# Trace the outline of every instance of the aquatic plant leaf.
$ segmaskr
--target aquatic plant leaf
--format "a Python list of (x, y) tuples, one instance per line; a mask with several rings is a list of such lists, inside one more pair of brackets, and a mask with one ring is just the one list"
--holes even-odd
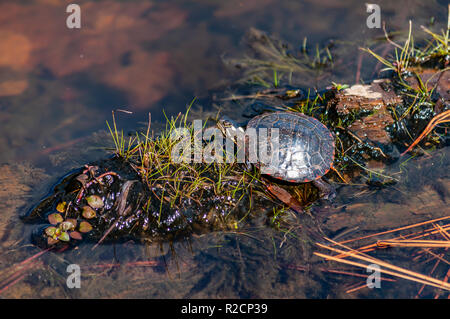
[(58, 239), (62, 241), (66, 241), (64, 242), (70, 241), (70, 237), (68, 233), (64, 231), (64, 232), (61, 233), (59, 237), (58, 235)]
[(62, 222), (60, 226), (63, 231), (73, 230), (75, 227), (75, 225), (69, 221), (66, 221)]
[(85, 221), (84, 221), (80, 223), (79, 227), (79, 231), (83, 233), (91, 232), (92, 228), (91, 224)]
[(55, 225), (59, 223), (63, 222), (63, 217), (58, 213), (53, 213), (48, 216), (48, 220), (50, 223), (51, 224)]
[(100, 196), (96, 195), (91, 195), (87, 197), (86, 198), (86, 199), (89, 205), (90, 206), (95, 209), (98, 209), (103, 207), (104, 205), (103, 199)]
[(59, 242), (59, 240), (57, 239), (51, 238), (53, 237), (48, 237), (47, 240), (47, 244), (50, 246), (55, 244)]
[(65, 202), (61, 202), (57, 205), (56, 210), (61, 213), (65, 212), (67, 207), (67, 202), (63, 201)]
[(57, 228), (53, 226), (51, 226), (45, 229), (45, 231), (46, 235), (50, 237), (53, 237), (55, 235)]
[(77, 225), (77, 220), (73, 218), (69, 218), (64, 221), (69, 222), (73, 225), (73, 227), (74, 229)]
[(75, 231), (73, 231), (69, 233), (70, 237), (77, 240), (82, 240), (82, 236), (79, 232)]
[(84, 206), (82, 212), (82, 216), (87, 219), (91, 219), (95, 217), (96, 217), (96, 212), (89, 206)]

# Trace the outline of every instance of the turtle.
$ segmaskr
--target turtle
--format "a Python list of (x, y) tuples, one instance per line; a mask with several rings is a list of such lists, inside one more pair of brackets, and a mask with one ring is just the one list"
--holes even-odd
[[(259, 129), (267, 129), (267, 135), (268, 151), (275, 150), (272, 144), (275, 139), (271, 129), (278, 128), (278, 161), (266, 163), (258, 161), (256, 165), (261, 169), (261, 173), (270, 177), (289, 183), (302, 183), (311, 182), (319, 189), (321, 198), (331, 199), (335, 197), (334, 187), (321, 179), (333, 166), (335, 150), (335, 140), (333, 134), (325, 125), (315, 118), (299, 112), (279, 111), (256, 115), (246, 124), (239, 125), (229, 118), (224, 117), (219, 120), (217, 126), (226, 137), (235, 136), (237, 129), (243, 134), (245, 125), (248, 133), (248, 128), (253, 128), (260, 132)], [(246, 153), (248, 153), (248, 143), (246, 143)]]

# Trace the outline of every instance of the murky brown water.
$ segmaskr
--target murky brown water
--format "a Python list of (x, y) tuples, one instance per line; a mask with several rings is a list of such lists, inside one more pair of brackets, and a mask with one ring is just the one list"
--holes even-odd
[[(317, 217), (297, 216), (293, 236), (272, 229), (257, 221), (244, 234), (212, 233), (188, 242), (162, 246), (126, 244), (101, 246), (93, 250), (91, 245), (83, 245), (78, 249), (60, 254), (47, 253), (28, 264), (30, 268), (13, 277), (10, 268), (40, 251), (29, 243), (30, 225), (24, 226), (17, 216), (44, 195), (56, 180), (71, 169), (109, 155), (101, 148), (111, 144), (105, 130), (113, 109), (127, 109), (134, 114), (120, 114), (119, 126), (131, 130), (141, 126), (150, 111), (155, 122), (164, 120), (163, 109), (169, 116), (184, 110), (193, 97), (197, 97), (196, 108), (210, 109), (213, 94), (231, 85), (238, 76), (236, 71), (225, 66), (221, 57), (242, 57), (245, 47), (241, 40), (250, 27), (254, 27), (279, 37), (299, 48), (305, 36), (312, 47), (334, 40), (339, 48), (336, 67), (327, 76), (306, 78), (303, 82), (322, 88), (332, 82), (347, 83), (375, 78), (378, 70), (374, 59), (360, 53), (358, 47), (375, 43), (374, 39), (383, 35), (382, 30), (368, 29), (365, 24), (368, 15), (363, 1), (289, 1), (257, 0), (214, 2), (200, 0), (158, 1), (77, 1), (82, 11), (82, 29), (68, 29), (65, 25), (67, 14), (62, 1), (38, 0), (34, 1), (1, 1), (0, 9), (0, 296), (12, 298), (27, 297), (135, 297), (158, 298), (199, 297), (321, 298), (328, 297), (400, 297), (413, 298), (421, 286), (404, 281), (387, 284), (376, 290), (362, 289), (352, 295), (345, 292), (357, 279), (318, 271), (311, 265), (321, 265), (320, 259), (312, 256), (315, 239), (307, 229), (321, 229), (331, 238), (348, 230), (348, 238), (448, 215), (449, 164), (447, 148), (434, 152), (431, 158), (423, 157), (392, 165), (383, 174), (394, 174), (400, 181), (393, 186), (381, 189), (370, 189), (365, 185), (344, 186), (340, 190), (333, 206), (318, 205), (313, 210)], [(381, 1), (382, 18), (390, 30), (405, 31), (411, 18), (416, 30), (432, 18), (443, 25), (447, 15), (445, 1)], [(69, 289), (66, 285), (66, 266), (72, 263), (80, 264), (82, 272), (82, 289)], [(393, 254), (395, 263), (412, 266), (408, 251), (400, 250)], [(418, 263), (417, 271), (429, 273), (433, 263)], [(434, 274), (438, 278), (444, 278), (446, 269), (438, 267)], [(429, 289), (422, 296), (433, 297), (436, 291)]]

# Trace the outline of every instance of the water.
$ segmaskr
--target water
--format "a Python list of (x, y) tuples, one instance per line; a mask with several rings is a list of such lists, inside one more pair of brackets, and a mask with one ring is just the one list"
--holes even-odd
[[(29, 244), (29, 226), (21, 223), (17, 216), (40, 198), (61, 175), (89, 161), (107, 156), (101, 147), (112, 144), (107, 137), (105, 120), (111, 121), (111, 110), (124, 109), (134, 113), (118, 113), (118, 125), (126, 131), (141, 127), (150, 112), (156, 128), (167, 116), (177, 115), (196, 96), (195, 109), (212, 110), (213, 97), (228, 88), (239, 78), (239, 72), (224, 65), (222, 58), (242, 57), (246, 49), (243, 37), (252, 27), (277, 36), (299, 49), (305, 37), (310, 48), (322, 47), (332, 40), (337, 44), (335, 66), (326, 76), (304, 76), (302, 85), (323, 88), (333, 82), (351, 84), (358, 80), (368, 81), (378, 76), (376, 61), (367, 55), (362, 55), (357, 47), (377, 44), (376, 39), (383, 36), (382, 30), (366, 28), (366, 5), (361, 1), (287, 1), (257, 0), (217, 2), (203, 1), (77, 1), (81, 8), (81, 29), (67, 29), (65, 8), (59, 1), (38, 0), (34, 1), (2, 1), (0, 5), (0, 134), (0, 199), (0, 280), (4, 280), (9, 267), (40, 251)], [(349, 237), (398, 227), (445, 214), (449, 176), (441, 172), (448, 171), (448, 149), (438, 151), (431, 159), (413, 159), (402, 166), (398, 163), (389, 168), (386, 174), (401, 172), (399, 183), (386, 189), (368, 189), (366, 185), (342, 187), (332, 208), (318, 205), (315, 218), (297, 217), (297, 228), (291, 230), (295, 238), (256, 222), (246, 235), (215, 233), (171, 246), (121, 244), (101, 246), (92, 251), (90, 244), (62, 254), (43, 254), (20, 281), (1, 293), (6, 297), (280, 297), (284, 298), (363, 297), (414, 297), (421, 286), (400, 281), (376, 291), (364, 289), (354, 294), (345, 294), (345, 287), (358, 282), (355, 278), (294, 269), (322, 263), (311, 253), (316, 249), (308, 229), (321, 229), (330, 237), (350, 229)], [(432, 17), (441, 25), (446, 21), (446, 1), (381, 1), (382, 19), (390, 30), (406, 31), (410, 18), (417, 34), (420, 25), (429, 23)], [(83, 275), (83, 289), (68, 289), (65, 284), (65, 266), (75, 262), (81, 264)], [(408, 263), (399, 250), (395, 261)], [(386, 211), (405, 212), (401, 216), (389, 215)], [(411, 201), (417, 207), (411, 215)], [(112, 263), (121, 263), (122, 267), (111, 267)], [(429, 272), (428, 263), (420, 271)], [(144, 260), (151, 260), (145, 264), (135, 264)], [(435, 273), (438, 279), (446, 273)], [(424, 295), (433, 296), (430, 289)]]

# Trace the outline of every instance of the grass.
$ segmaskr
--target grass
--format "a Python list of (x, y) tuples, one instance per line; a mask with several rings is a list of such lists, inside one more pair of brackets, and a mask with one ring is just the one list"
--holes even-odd
[[(432, 93), (432, 89), (428, 89), (428, 83), (431, 79), (424, 83), (416, 71), (411, 67), (418, 65), (423, 65), (432, 60), (440, 60), (445, 61), (450, 54), (449, 49), (450, 15), (450, 4), (446, 30), (441, 30), (441, 34), (434, 32), (423, 26), (420, 27), (432, 38), (427, 40), (427, 45), (420, 48), (414, 46), (414, 39), (412, 33), (412, 22), (409, 20), (409, 28), (408, 35), (403, 45), (401, 45), (391, 40), (384, 26), (385, 38), (394, 48), (394, 57), (391, 59), (387, 59), (374, 52), (369, 48), (359, 48), (362, 50), (369, 53), (386, 67), (380, 71), (393, 71), (397, 76), (398, 82), (409, 91), (413, 92), (419, 96), (430, 97)], [(418, 79), (419, 85), (417, 89), (410, 86), (404, 79), (411, 70)], [(449, 69), (445, 68), (442, 72)]]
[(421, 29), (430, 36), (425, 46), (419, 48), (414, 46), (414, 39), (412, 35), (412, 22), (409, 20), (409, 28), (408, 35), (403, 45), (401, 45), (391, 40), (386, 30), (384, 24), (383, 29), (385, 34), (385, 38), (394, 48), (394, 59), (385, 59), (368, 48), (360, 48), (369, 53), (387, 67), (381, 71), (393, 70), (400, 77), (407, 71), (410, 66), (420, 64), (424, 64), (432, 59), (438, 58), (442, 59), (449, 55), (449, 49), (450, 21), (450, 4), (448, 8), (449, 11), (446, 30), (441, 29), (441, 34), (434, 32), (421, 25)]
[[(391, 40), (384, 26), (385, 38), (394, 48), (394, 53), (391, 59), (382, 57), (368, 48), (360, 48), (364, 51), (369, 53), (386, 67), (380, 71), (390, 71), (394, 74), (393, 79), (394, 85), (398, 86), (399, 92), (403, 97), (404, 104), (389, 107), (396, 123), (398, 123), (413, 142), (402, 155), (408, 152), (422, 140), (427, 137), (435, 144), (439, 144), (440, 138), (438, 132), (432, 136), (428, 136), (438, 124), (448, 123), (447, 115), (436, 113), (436, 104), (437, 100), (433, 97), (438, 83), (436, 80), (442, 73), (449, 70), (448, 61), (450, 55), (449, 48), (450, 22), (450, 6), (449, 4), (446, 29), (441, 29), (440, 33), (432, 31), (424, 26), (421, 27), (428, 37), (426, 40), (426, 45), (419, 48), (414, 45), (414, 39), (412, 33), (412, 24), (410, 20), (409, 25), (409, 30), (405, 42), (401, 45)], [(425, 81), (420, 75), (424, 67), (435, 68), (435, 73)], [(422, 123), (427, 120), (430, 121), (421, 135), (415, 134), (415, 132), (423, 129)], [(431, 86), (432, 81), (437, 82)], [(418, 85), (412, 85), (415, 81)], [(420, 125), (417, 121), (418, 117)]]
[[(433, 108), (432, 94), (436, 88), (429, 85), (430, 81), (441, 73), (448, 70), (448, 67), (443, 68), (435, 73), (432, 77), (425, 81), (422, 80), (420, 73), (416, 66), (424, 65), (433, 60), (437, 63), (444, 65), (449, 55), (450, 10), (450, 5), (446, 31), (441, 29), (441, 34), (434, 32), (421, 25), (423, 31), (430, 36), (425, 46), (420, 48), (414, 47), (414, 39), (412, 33), (412, 24), (410, 20), (408, 35), (403, 45), (401, 45), (391, 40), (384, 27), (385, 37), (388, 42), (394, 47), (394, 55), (392, 59), (387, 59), (379, 55), (368, 48), (360, 48), (364, 51), (369, 53), (386, 67), (380, 71), (392, 71), (396, 76), (395, 80), (404, 90), (404, 94), (413, 100), (408, 109), (400, 116), (400, 120), (417, 111), (422, 104), (430, 103)], [(406, 79), (412, 75), (415, 77), (418, 84), (416, 88), (410, 85)]]
[(113, 128), (111, 128), (110, 123), (106, 122), (107, 125), (114, 142), (115, 146), (115, 150), (117, 154), (127, 160), (136, 150), (134, 145), (136, 141), (135, 137), (128, 139), (128, 142), (125, 140), (123, 130), (118, 131), (115, 119), (115, 114), (112, 110)]
[[(188, 202), (196, 204), (199, 209), (206, 209), (205, 198), (208, 198), (208, 203), (226, 207), (227, 213), (220, 217), (223, 223), (232, 226), (235, 230), (237, 222), (243, 222), (246, 216), (250, 213), (252, 200), (243, 201), (251, 194), (264, 192), (258, 170), (249, 171), (240, 163), (227, 163), (225, 156), (215, 154), (218, 160), (210, 163), (191, 161), (193, 155), (182, 152), (178, 155), (185, 156), (186, 161), (180, 161), (175, 158), (174, 148), (183, 141), (195, 145), (195, 132), (194, 125), (187, 122), (190, 106), (186, 113), (166, 119), (166, 129), (156, 136), (151, 132), (150, 121), (145, 133), (141, 132), (127, 138), (117, 128), (113, 113), (113, 126), (108, 125), (115, 147), (115, 154), (128, 162), (136, 170), (153, 194), (144, 206), (147, 211), (157, 208), (159, 212), (158, 225), (162, 220), (164, 210), (176, 210), (189, 206)], [(233, 214), (233, 209), (241, 205), (245, 205), (249, 202), (247, 213), (237, 219)], [(183, 135), (178, 134), (182, 129)], [(205, 147), (205, 142), (200, 146)]]

